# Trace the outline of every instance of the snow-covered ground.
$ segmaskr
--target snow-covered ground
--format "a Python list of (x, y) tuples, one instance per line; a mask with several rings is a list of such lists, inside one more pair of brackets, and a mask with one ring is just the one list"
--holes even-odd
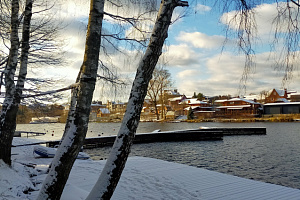
[[(283, 200), (286, 199), (300, 199), (300, 190), (285, 187), (241, 178), (189, 166), (150, 158), (138, 157), (130, 157), (112, 199), (118, 200), (153, 199), (184, 199), (191, 200), (202, 199), (206, 200), (211, 199), (279, 199)], [(7, 167), (4, 163), (0, 162), (0, 199), (10, 200), (21, 199), (35, 199), (42, 182), (45, 177), (47, 168), (52, 159), (35, 157), (33, 153), (33, 146), (23, 146), (12, 148), (13, 158), (13, 163), (12, 168)], [(62, 200), (74, 200), (85, 199), (91, 189), (96, 181), (106, 161), (80, 160), (76, 160), (68, 181), (62, 196)], [(14, 138), (14, 145), (37, 142), (36, 140), (24, 138)]]

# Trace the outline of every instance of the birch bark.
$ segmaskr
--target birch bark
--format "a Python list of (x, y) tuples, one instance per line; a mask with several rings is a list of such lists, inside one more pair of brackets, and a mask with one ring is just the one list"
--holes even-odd
[(14, 78), (17, 66), (18, 60), (18, 53), (19, 45), (18, 30), (19, 22), (18, 18), (19, 6), (19, 0), (13, 0), (11, 4), (12, 8), (11, 21), (11, 45), (9, 57), (7, 66), (5, 70), (5, 80), (6, 94), (3, 106), (1, 115), (0, 128), (0, 159), (3, 159), (4, 162), (11, 165), (11, 148), (13, 137), (16, 127), (16, 120), (18, 109), (20, 103), (26, 77), (27, 73), (27, 69), (29, 49), (30, 25), (32, 14), (32, 0), (26, 0), (25, 4), (25, 8), (23, 26), (22, 34), (21, 53), (20, 68), (17, 83), (15, 86)]
[(11, 147), (13, 136), (13, 132), (9, 129), (13, 125), (8, 121), (12, 120), (8, 114), (9, 110), (13, 109), (13, 104), (14, 96), (16, 89), (14, 82), (14, 77), (16, 69), (18, 57), (19, 40), (18, 33), (18, 23), (19, 1), (17, 0), (11, 0), (11, 27), (10, 40), (11, 46), (9, 54), (8, 62), (5, 69), (4, 73), (5, 77), (5, 88), (6, 90), (5, 95), (5, 99), (3, 104), (2, 109), (0, 120), (0, 157), (3, 161), (9, 165), (11, 165)]
[(28, 58), (29, 46), (30, 25), (32, 13), (32, 0), (26, 0), (22, 34), (21, 57), (19, 74), (17, 84), (17, 86), (15, 85), (14, 78), (17, 66), (18, 60), (19, 39), (18, 34), (18, 30), (19, 22), (18, 18), (19, 6), (19, 0), (13, 0), (11, 3), (12, 12), (11, 15), (11, 46), (7, 65), (5, 71), (5, 82), (6, 94), (1, 114), (0, 125), (0, 159), (4, 159), (2, 160), (9, 165), (11, 165), (11, 148), (13, 137), (16, 127), (16, 118), (18, 110), (18, 106), (20, 102), (25, 80), (26, 79)]
[(78, 86), (72, 91), (72, 98), (70, 111), (63, 139), (53, 160), (48, 174), (43, 184), (37, 199), (52, 199), (50, 200), (60, 199), (63, 190), (74, 162), (84, 141), (88, 126), (90, 107), (95, 86), (97, 73), (101, 38), (101, 32), (103, 16), (104, 0), (91, 0), (90, 6), (90, 10), (85, 50), (84, 59), (76, 82)]
[(143, 106), (144, 99), (147, 93), (147, 88), (157, 61), (162, 52), (162, 48), (165, 40), (168, 36), (167, 32), (170, 24), (173, 11), (177, 6), (188, 6), (188, 2), (176, 0), (163, 0), (161, 3), (160, 8), (156, 22), (152, 32), (150, 42), (146, 51), (142, 59), (139, 64), (134, 82), (133, 83), (127, 107), (123, 121), (114, 144), (112, 148), (111, 153), (101, 174), (97, 182), (87, 198), (87, 200), (104, 199), (110, 199), (115, 189), (120, 178), (130, 151), (137, 127), (139, 122), (141, 110)]

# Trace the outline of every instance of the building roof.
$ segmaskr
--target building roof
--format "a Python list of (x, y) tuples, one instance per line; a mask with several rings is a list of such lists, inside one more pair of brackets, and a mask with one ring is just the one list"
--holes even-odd
[(102, 113), (105, 114), (109, 114), (110, 113), (109, 109), (105, 108), (99, 108)]
[(220, 106), (216, 108), (218, 109), (241, 109), (249, 107), (251, 107), (251, 105), (239, 105), (235, 106)]
[(184, 97), (181, 96), (179, 97), (170, 98), (167, 100), (172, 101), (179, 101)]
[(286, 105), (300, 105), (300, 102), (284, 102), (280, 103), (268, 103), (263, 105), (266, 106), (272, 106), (279, 105), (277, 106)]
[(279, 89), (274, 88), (274, 89), (270, 89), (272, 90), (268, 91), (267, 96), (270, 96), (272, 94), (273, 90), (275, 90), (278, 94), (278, 95), (283, 97), (285, 93), (285, 90), (283, 89)]
[(275, 100), (278, 102), (283, 102), (288, 103), (289, 101), (285, 98), (279, 98)]
[(189, 105), (198, 104), (207, 104), (207, 102), (205, 102), (201, 101), (196, 98), (189, 99), (189, 102), (190, 100)]
[(213, 102), (218, 103), (222, 103), (227, 101), (227, 99), (222, 99), (220, 100), (216, 100)]
[(219, 103), (228, 101), (229, 102), (238, 101), (242, 101), (246, 102), (250, 104), (260, 104), (260, 103), (250, 100), (243, 98), (231, 98), (233, 99), (225, 100), (217, 100), (214, 102), (218, 101)]

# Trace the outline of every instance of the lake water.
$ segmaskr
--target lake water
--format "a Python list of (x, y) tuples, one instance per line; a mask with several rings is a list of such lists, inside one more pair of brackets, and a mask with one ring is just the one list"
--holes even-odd
[[(144, 133), (153, 131), (159, 129), (163, 131), (198, 128), (202, 126), (213, 127), (267, 127), (267, 135), (249, 136), (227, 136), (221, 141), (204, 141), (182, 142), (151, 143), (147, 144), (134, 144), (130, 156), (142, 156), (155, 158), (189, 165), (238, 176), (261, 181), (300, 189), (300, 122), (278, 123), (215, 123), (161, 123), (145, 122), (139, 124), (138, 133)], [(37, 136), (38, 139), (51, 140), (60, 139), (64, 129), (64, 124), (23, 124), (17, 126), (17, 130), (28, 131), (43, 131), (47, 133), (45, 136)], [(116, 135), (121, 123), (91, 123), (86, 137), (94, 137), (100, 135)], [(95, 160), (106, 159), (110, 151), (110, 147), (88, 149), (84, 150)]]

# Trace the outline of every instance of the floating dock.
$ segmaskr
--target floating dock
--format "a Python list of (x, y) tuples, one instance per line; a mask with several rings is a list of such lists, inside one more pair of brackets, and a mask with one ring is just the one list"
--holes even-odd
[[(149, 133), (136, 134), (134, 139), (134, 143), (141, 143), (164, 142), (188, 141), (199, 141), (218, 140), (222, 140), (223, 136), (244, 135), (266, 135), (266, 128), (259, 128), (261, 127), (255, 128), (213, 128), (203, 127), (198, 129), (192, 129), (172, 131), (155, 132)], [(83, 148), (87, 149), (88, 148), (94, 148), (108, 146), (112, 146), (115, 140), (116, 136), (100, 136), (102, 137), (86, 138), (84, 143)], [(59, 144), (59, 141), (49, 141), (45, 143), (49, 147), (53, 147)]]

